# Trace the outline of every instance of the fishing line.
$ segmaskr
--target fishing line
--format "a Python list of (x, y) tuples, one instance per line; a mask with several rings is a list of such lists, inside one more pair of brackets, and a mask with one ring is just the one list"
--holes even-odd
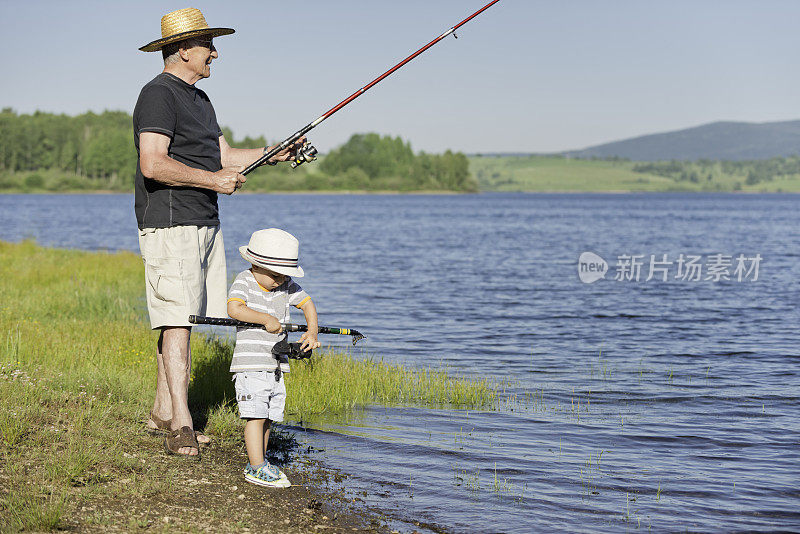
[[(240, 174), (246, 175), (272, 158), (280, 152), (292, 145), (307, 133), (328, 118), (400, 68), (451, 34), (457, 39), (456, 30), (500, 0), (493, 0), (474, 13), (446, 31), (364, 86), (359, 89), (319, 117), (299, 130), (271, 149), (264, 152), (263, 156), (246, 167)], [(290, 165), (294, 168), (304, 163), (316, 159), (317, 151), (312, 145), (306, 143), (298, 149)]]

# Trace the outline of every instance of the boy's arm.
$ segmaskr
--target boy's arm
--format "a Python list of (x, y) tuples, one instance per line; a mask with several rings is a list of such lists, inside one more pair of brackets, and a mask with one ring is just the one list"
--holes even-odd
[(281, 323), (272, 315), (256, 311), (250, 308), (240, 299), (233, 298), (228, 300), (227, 307), (228, 314), (231, 318), (246, 322), (263, 324), (268, 332), (275, 334), (280, 333), (283, 329)]
[(318, 321), (317, 312), (313, 302), (309, 297), (302, 302), (297, 307), (303, 311), (308, 329), (307, 332), (303, 333), (300, 338), (301, 346), (301, 350), (312, 350), (320, 347), (321, 345), (317, 338), (318, 334)]

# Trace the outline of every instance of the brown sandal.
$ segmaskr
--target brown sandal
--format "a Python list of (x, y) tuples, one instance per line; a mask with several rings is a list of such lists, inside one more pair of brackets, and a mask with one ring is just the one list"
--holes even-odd
[[(200, 447), (193, 430), (187, 426), (183, 426), (180, 430), (172, 431), (168, 434), (164, 441), (164, 445), (165, 449), (168, 454), (174, 454), (188, 457), (200, 461)], [(197, 449), (197, 455), (184, 454), (178, 451), (184, 447), (189, 447)]]
[[(147, 430), (150, 435), (157, 436), (163, 435), (171, 433), (171, 420), (164, 420), (155, 415), (151, 411), (150, 418), (155, 424), (157, 428), (152, 428), (147, 425)], [(198, 437), (205, 434), (199, 431), (195, 431), (195, 436)], [(197, 442), (202, 445), (209, 445), (211, 441), (209, 437), (209, 441), (205, 443)]]
[(171, 420), (165, 420), (161, 419), (157, 416), (151, 412), (150, 414), (150, 418), (156, 426), (156, 428), (152, 428), (147, 425), (147, 431), (152, 435), (161, 435), (170, 433), (171, 429)]

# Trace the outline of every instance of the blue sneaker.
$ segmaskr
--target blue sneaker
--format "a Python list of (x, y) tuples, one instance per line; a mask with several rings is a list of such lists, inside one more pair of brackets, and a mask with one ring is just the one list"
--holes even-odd
[(286, 488), (291, 486), (287, 477), (277, 467), (273, 466), (267, 462), (263, 464), (255, 467), (248, 463), (244, 469), (244, 476), (246, 481), (261, 486)]
[(268, 456), (265, 455), (264, 460), (264, 466), (269, 470), (270, 474), (279, 478), (286, 479), (288, 480), (286, 475), (276, 466), (269, 463)]

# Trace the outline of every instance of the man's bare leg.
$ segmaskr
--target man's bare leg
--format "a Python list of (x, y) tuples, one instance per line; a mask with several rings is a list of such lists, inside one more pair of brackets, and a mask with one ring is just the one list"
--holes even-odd
[[(199, 432), (196, 432), (196, 438), (199, 444), (209, 444), (211, 440), (208, 436)], [(191, 345), (189, 342), (187, 345), (189, 365), (187, 369), (187, 375), (186, 379), (188, 385), (190, 378), (190, 374), (192, 358), (191, 351)], [(188, 387), (187, 389), (187, 395), (188, 393)]]
[[(157, 359), (157, 377), (156, 394), (153, 407), (152, 414), (164, 421), (171, 421), (172, 417), (172, 402), (165, 371), (163, 352), (163, 329), (159, 336), (156, 355)], [(199, 443), (204, 444), (208, 444), (211, 440), (208, 436), (198, 433), (196, 437)], [(189, 345), (188, 351), (189, 357), (188, 359), (189, 363), (186, 380), (188, 385), (189, 377), (188, 373), (191, 367), (191, 349)], [(157, 429), (158, 427), (152, 418), (148, 421), (147, 426), (152, 429)]]
[[(153, 408), (151, 414), (164, 421), (170, 421), (172, 417), (172, 404), (167, 382), (162, 351), (163, 333), (163, 329), (160, 333), (156, 348), (157, 368), (157, 378), (156, 391)], [(159, 428), (151, 417), (147, 424), (149, 428), (154, 429)]]
[[(172, 430), (178, 430), (185, 426), (193, 429), (193, 424), (188, 405), (188, 389), (190, 370), (190, 359), (189, 344), (191, 329), (184, 327), (164, 327), (161, 333), (161, 347), (166, 381), (171, 401), (172, 415), (171, 426)], [(177, 451), (181, 454), (196, 455), (200, 452), (195, 447), (182, 447)]]

